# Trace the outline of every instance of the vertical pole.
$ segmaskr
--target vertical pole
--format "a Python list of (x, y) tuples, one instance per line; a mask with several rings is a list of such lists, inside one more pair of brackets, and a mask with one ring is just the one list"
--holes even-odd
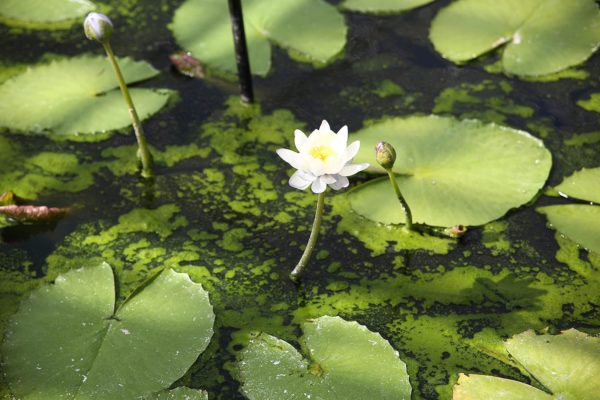
[(234, 41), (236, 59), (241, 96), (243, 102), (248, 103), (253, 103), (253, 93), (251, 73), (244, 28), (242, 8), (240, 0), (228, 0)]

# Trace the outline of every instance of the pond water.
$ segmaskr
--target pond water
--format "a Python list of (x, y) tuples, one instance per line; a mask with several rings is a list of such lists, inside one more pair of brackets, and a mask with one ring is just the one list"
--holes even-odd
[[(572, 327), (591, 333), (600, 333), (600, 255), (587, 251), (547, 226), (547, 220), (534, 207), (568, 202), (562, 198), (542, 194), (499, 220), (470, 230), (460, 239), (403, 235), (400, 227), (379, 225), (352, 213), (342, 192), (327, 196), (325, 216), (315, 253), (299, 286), (287, 279), (310, 232), (317, 195), (295, 190), (286, 184), (291, 171), (274, 150), (290, 146), (295, 128), (310, 132), (326, 118), (335, 131), (346, 124), (352, 134), (368, 121), (391, 116), (438, 114), (498, 123), (526, 131), (543, 140), (554, 159), (546, 190), (577, 170), (600, 166), (598, 115), (575, 104), (599, 89), (600, 56), (594, 55), (570, 78), (539, 83), (485, 71), (484, 67), (497, 61), (495, 54), (460, 67), (444, 60), (433, 48), (427, 36), (431, 20), (449, 1), (443, 0), (399, 15), (377, 16), (343, 12), (349, 31), (344, 54), (323, 69), (294, 61), (282, 50), (273, 46), (272, 72), (265, 78), (254, 78), (256, 107), (240, 106), (235, 84), (213, 78), (206, 80), (185, 78), (171, 68), (168, 55), (179, 49), (167, 27), (181, 1), (107, 1), (115, 27), (113, 46), (116, 54), (146, 61), (161, 71), (157, 77), (135, 86), (169, 88), (179, 93), (168, 107), (143, 123), (149, 143), (157, 150), (156, 180), (150, 185), (140, 180), (134, 163), (135, 139), (128, 131), (97, 142), (58, 141), (3, 131), (1, 137), (0, 191), (12, 190), (41, 204), (74, 208), (53, 226), (14, 226), (0, 229), (0, 316), (3, 327), (28, 292), (64, 272), (100, 258), (115, 268), (121, 299), (152, 274), (166, 266), (188, 274), (208, 290), (216, 315), (215, 334), (208, 348), (177, 385), (207, 389), (211, 399), (242, 399), (235, 371), (236, 354), (246, 345), (248, 332), (263, 331), (297, 345), (302, 321), (330, 314), (356, 321), (387, 338), (407, 364), (415, 399), (448, 399), (459, 372), (474, 372), (530, 381), (519, 369), (493, 355), (502, 340), (528, 329), (558, 331)], [(65, 55), (102, 54), (101, 46), (86, 40), (79, 25), (65, 30), (29, 30), (0, 25), (0, 78), (5, 79), (29, 65)], [(351, 187), (371, 177), (365, 173), (351, 178)], [(7, 384), (3, 383), (1, 392), (8, 399)]]

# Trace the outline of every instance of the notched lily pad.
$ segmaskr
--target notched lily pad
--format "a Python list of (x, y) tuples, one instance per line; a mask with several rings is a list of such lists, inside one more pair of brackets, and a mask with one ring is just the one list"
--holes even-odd
[(56, 278), (55, 283), (35, 290), (21, 306), (8, 325), (2, 349), (7, 380), (14, 395), (21, 399), (131, 399), (146, 396), (169, 387), (174, 381), (181, 377), (207, 346), (213, 333), (214, 315), (207, 294), (200, 285), (191, 281), (187, 275), (166, 270), (115, 309), (115, 286), (113, 272), (107, 263), (73, 270)]
[[(50, 134), (64, 138), (77, 137), (79, 141), (82, 136), (125, 128), (131, 125), (130, 117), (119, 90), (117, 81), (109, 63), (104, 56), (81, 56), (74, 58), (61, 60), (29, 68), (27, 71), (4, 82), (0, 87), (0, 126), (16, 132), (31, 134)], [(165, 90), (145, 89), (134, 88), (130, 90), (140, 118), (144, 119), (157, 112), (166, 104), (173, 92)], [(126, 82), (130, 84), (150, 78), (158, 74), (157, 70), (145, 62), (124, 58), (118, 60)]]
[[(567, 205), (556, 205), (537, 208), (537, 211), (546, 215), (551, 226), (574, 241), (595, 252), (600, 254), (600, 206), (585, 204), (569, 204)], [(564, 179), (562, 183), (555, 188), (561, 195), (595, 203), (600, 203), (600, 167), (589, 169), (583, 169)]]
[(93, 2), (86, 0), (3, 0), (0, 4), (0, 17), (7, 18), (12, 21), (16, 21), (24, 23), (43, 23), (41, 24), (55, 23), (78, 19), (97, 8)]
[(242, 386), (241, 390), (248, 399), (265, 400), (294, 399), (372, 399), (376, 400), (391, 399), (398, 400), (411, 398), (411, 389), (405, 364), (398, 357), (398, 353), (378, 334), (355, 322), (349, 322), (337, 317), (324, 316), (307, 322), (303, 324), (304, 335), (300, 341), (309, 359), (303, 358), (301, 354), (287, 342), (264, 333), (251, 340), (248, 346), (241, 354), (239, 364)]
[(359, 12), (379, 14), (397, 13), (426, 5), (434, 1), (435, 0), (345, 0), (340, 6), (345, 9)]
[(453, 400), (498, 399), (521, 399), (546, 400), (571, 398), (576, 399), (594, 399), (600, 392), (600, 382), (597, 378), (600, 373), (600, 338), (593, 337), (574, 329), (570, 329), (558, 335), (536, 335), (532, 330), (514, 336), (506, 342), (505, 346), (508, 351), (549, 393), (523, 383), (507, 379), (478, 375), (461, 375), (453, 390)]
[[(269, 72), (271, 65), (271, 42), (304, 58), (309, 62), (326, 63), (343, 50), (346, 40), (346, 27), (343, 16), (331, 5), (321, 0), (272, 1), (268, 0), (245, 0), (243, 4), (244, 10), (244, 24), (252, 73), (263, 76)], [(171, 28), (178, 43), (211, 69), (233, 76), (236, 71), (236, 67), (230, 18), (227, 2), (219, 0), (187, 0), (175, 13)]]
[[(428, 116), (390, 119), (365, 128), (352, 135), (351, 140), (361, 140), (361, 148), (354, 162), (369, 162), (373, 172), (383, 172), (376, 162), (374, 148), (379, 141), (386, 141), (395, 147), (397, 154), (396, 162), (393, 168), (401, 190), (412, 211), (414, 221), (434, 226), (481, 225), (500, 217), (512, 208), (520, 206), (533, 198), (547, 179), (551, 165), (551, 155), (540, 140), (525, 132), (494, 124), (485, 124), (475, 120), (460, 121), (453, 118)], [(348, 193), (352, 208), (361, 215), (378, 222), (395, 224), (404, 222), (404, 214), (386, 176), (356, 187)]]
[(467, 62), (501, 46), (505, 45), (502, 55), (502, 67), (505, 72), (523, 76), (536, 76), (554, 73), (583, 62), (593, 54), (600, 44), (600, 12), (594, 0), (504, 0), (500, 2), (493, 0), (460, 0), (451, 4), (439, 12), (432, 22), (430, 36), (436, 50), (446, 58), (456, 63)]

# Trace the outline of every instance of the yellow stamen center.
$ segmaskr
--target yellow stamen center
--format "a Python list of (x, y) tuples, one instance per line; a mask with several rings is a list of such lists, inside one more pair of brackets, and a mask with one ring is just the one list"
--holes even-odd
[(334, 152), (332, 148), (328, 146), (315, 146), (310, 149), (309, 153), (313, 158), (317, 158), (323, 160), (321, 161), (326, 161), (327, 157), (328, 158), (335, 153)]

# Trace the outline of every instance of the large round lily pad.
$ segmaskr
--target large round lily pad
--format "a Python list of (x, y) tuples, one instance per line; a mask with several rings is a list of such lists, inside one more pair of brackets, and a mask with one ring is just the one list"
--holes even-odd
[(380, 14), (393, 13), (404, 11), (419, 7), (433, 2), (435, 0), (346, 0), (340, 5), (345, 9), (359, 12)]
[(20, 399), (119, 399), (128, 400), (152, 394), (168, 387), (185, 373), (208, 344), (213, 332), (214, 315), (206, 293), (199, 284), (192, 282), (187, 275), (166, 270), (115, 310), (115, 286), (112, 270), (107, 263), (74, 270), (56, 278), (55, 284), (38, 288), (22, 305), (9, 324), (2, 350), (7, 378), (13, 393)]
[(479, 375), (461, 375), (453, 390), (453, 400), (499, 399), (514, 400), (518, 399), (537, 400), (582, 399), (592, 399), (597, 398), (600, 391), (600, 382), (597, 378), (600, 373), (600, 338), (593, 337), (574, 329), (570, 329), (558, 335), (536, 335), (532, 330), (514, 336), (506, 342), (506, 349), (534, 378), (552, 393), (550, 394), (523, 383), (506, 379)]
[(0, 3), (0, 16), (11, 19), (21, 21), (39, 23), (53, 23), (82, 17), (96, 8), (93, 2), (86, 0), (2, 0)]
[[(600, 206), (584, 204), (569, 204), (567, 205), (556, 205), (537, 208), (538, 211), (546, 215), (550, 224), (571, 239), (592, 251), (600, 253)], [(555, 188), (561, 195), (595, 203), (600, 203), (600, 168), (585, 169), (585, 168), (564, 179), (562, 183)]]
[(508, 73), (525, 76), (535, 76), (553, 73), (585, 61), (600, 46), (600, 12), (594, 0), (502, 0), (459, 0), (449, 5), (436, 16), (431, 25), (430, 37), (437, 51), (450, 60), (457, 63), (464, 63), (505, 44), (502, 56), (502, 67)]
[(305, 359), (294, 347), (282, 340), (264, 333), (253, 339), (242, 353), (239, 365), (242, 384), (241, 390), (247, 398), (252, 400), (307, 399), (338, 399), (409, 400), (411, 396), (411, 389), (405, 364), (398, 357), (398, 353), (378, 334), (355, 322), (349, 322), (337, 317), (324, 316), (307, 322), (303, 324), (304, 335), (301, 340), (304, 350), (309, 358)]
[[(132, 124), (127, 107), (118, 88), (118, 84), (108, 60), (100, 56), (82, 56), (74, 58), (61, 60), (30, 68), (25, 72), (7, 81), (0, 86), (0, 126), (10, 130), (30, 134), (53, 134), (65, 137), (86, 135), (124, 128)], [(171, 93), (163, 90), (143, 89), (130, 89), (139, 117), (144, 119), (160, 110), (167, 102)], [(125, 58), (118, 60), (125, 79), (129, 84), (150, 78), (158, 74), (157, 70), (147, 63)]]
[[(528, 202), (544, 184), (551, 168), (551, 155), (542, 142), (525, 132), (494, 124), (486, 124), (472, 120), (459, 121), (453, 118), (428, 116), (424, 117), (395, 118), (375, 124), (352, 135), (351, 140), (361, 140), (361, 148), (354, 162), (369, 162), (373, 172), (384, 172), (376, 162), (374, 149), (379, 140), (393, 144), (397, 153), (397, 159), (393, 169), (402, 192), (411, 209), (414, 221), (434, 226), (479, 225), (501, 217), (510, 209)], [(353, 209), (367, 218), (384, 223), (404, 223), (404, 215), (388, 179), (384, 177), (359, 186), (348, 193)]]
[[(333, 6), (321, 0), (289, 0), (283, 1), (261, 0), (245, 0), (243, 3), (244, 23), (252, 73), (263, 76), (269, 72), (271, 64), (271, 54), (270, 41), (281, 47), (300, 54), (308, 60), (324, 64), (342, 51), (346, 40), (346, 28), (343, 17)], [(175, 13), (171, 28), (178, 43), (210, 68), (231, 74), (237, 72), (234, 52), (231, 25), (227, 1), (219, 0), (187, 0)]]

